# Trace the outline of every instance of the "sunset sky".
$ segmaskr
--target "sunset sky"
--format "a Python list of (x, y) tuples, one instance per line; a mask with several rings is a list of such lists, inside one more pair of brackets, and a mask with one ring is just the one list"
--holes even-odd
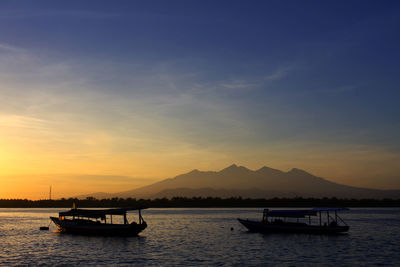
[(131, 189), (196, 169), (217, 171), (234, 163), (254, 169), (266, 166), (287, 171), (295, 167), (336, 182), (357, 186), (400, 190), (400, 1), (151, 1), (0, 1), (0, 198), (47, 198), (50, 184), (56, 198), (101, 191), (116, 192)]

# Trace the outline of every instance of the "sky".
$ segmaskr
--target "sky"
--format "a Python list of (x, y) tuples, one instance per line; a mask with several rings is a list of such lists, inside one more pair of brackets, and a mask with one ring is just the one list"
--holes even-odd
[(349, 185), (385, 189), (400, 189), (400, 74), (400, 1), (206, 1), (151, 1), (0, 1), (0, 198), (47, 199), (50, 184), (53, 189), (53, 197), (65, 197), (94, 192), (116, 192), (132, 189), (196, 169), (217, 171), (234, 163), (255, 169), (267, 166), (286, 171), (296, 167), (332, 181)]

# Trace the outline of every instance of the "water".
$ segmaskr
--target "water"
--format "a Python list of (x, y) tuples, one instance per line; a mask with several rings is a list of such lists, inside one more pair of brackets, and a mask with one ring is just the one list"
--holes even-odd
[[(137, 237), (120, 237), (80, 236), (57, 233), (54, 225), (50, 226), (50, 231), (40, 231), (39, 227), (49, 225), (49, 216), (56, 215), (60, 209), (0, 209), (0, 265), (63, 265), (67, 266), (78, 265), (130, 265), (145, 266), (153, 265), (184, 266), (210, 265), (217, 266), (243, 266), (297, 266), (322, 265), (326, 266), (379, 265), (400, 265), (400, 209), (387, 208), (375, 209), (353, 209), (341, 215), (351, 227), (349, 234), (334, 236), (324, 236), (301, 234), (277, 234), (265, 235), (247, 232), (237, 221), (237, 217), (260, 219), (262, 209), (219, 209), (149, 209), (143, 211), (143, 216), (149, 227)], [(133, 212), (130, 219), (137, 218)]]

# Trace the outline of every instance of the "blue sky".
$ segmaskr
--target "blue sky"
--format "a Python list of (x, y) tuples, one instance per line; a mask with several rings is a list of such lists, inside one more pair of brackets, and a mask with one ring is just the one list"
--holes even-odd
[[(265, 165), (283, 169), (298, 167), (343, 183), (383, 188), (400, 187), (398, 180), (400, 152), (399, 91), (400, 3), (395, 1), (96, 1), (1, 1), (0, 6), (0, 90), (0, 113), (3, 117), (3, 142), (9, 151), (26, 155), (33, 151), (47, 151), (40, 168), (27, 170), (36, 173), (53, 173), (58, 171), (44, 168), (47, 158), (57, 158), (57, 152), (71, 156), (58, 159), (70, 167), (54, 164), (58, 169), (81, 174), (83, 167), (75, 162), (87, 158), (88, 174), (93, 175), (99, 163), (120, 154), (122, 163), (138, 160), (147, 167), (142, 169), (138, 166), (102, 169), (99, 174), (159, 177), (167, 177), (195, 168), (216, 170), (234, 162), (255, 168)], [(21, 141), (28, 143), (31, 150), (16, 147)], [(15, 164), (10, 157), (4, 156), (6, 164)], [(109, 145), (98, 151), (105, 141)], [(150, 167), (155, 161), (159, 167)], [(86, 140), (99, 140), (92, 144)]]

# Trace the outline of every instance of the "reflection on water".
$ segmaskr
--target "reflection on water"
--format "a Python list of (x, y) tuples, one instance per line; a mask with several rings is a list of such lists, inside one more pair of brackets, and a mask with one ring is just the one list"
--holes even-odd
[[(69, 235), (56, 232), (56, 228), (52, 224), (49, 231), (40, 231), (38, 227), (49, 225), (49, 215), (56, 215), (59, 209), (0, 209), (0, 265), (37, 265), (41, 264), (54, 265), (117, 265), (262, 265), (302, 265), (307, 266), (312, 264), (323, 265), (374, 265), (381, 264), (400, 265), (400, 247), (397, 242), (400, 238), (400, 209), (353, 209), (342, 216), (351, 227), (349, 234), (333, 236), (323, 236), (302, 234), (294, 235), (284, 234), (264, 235), (256, 233), (249, 233), (236, 221), (237, 217), (260, 219), (262, 209), (149, 209), (143, 211), (143, 216), (149, 227), (137, 237), (98, 237)], [(131, 213), (129, 220), (137, 220), (137, 214)]]

